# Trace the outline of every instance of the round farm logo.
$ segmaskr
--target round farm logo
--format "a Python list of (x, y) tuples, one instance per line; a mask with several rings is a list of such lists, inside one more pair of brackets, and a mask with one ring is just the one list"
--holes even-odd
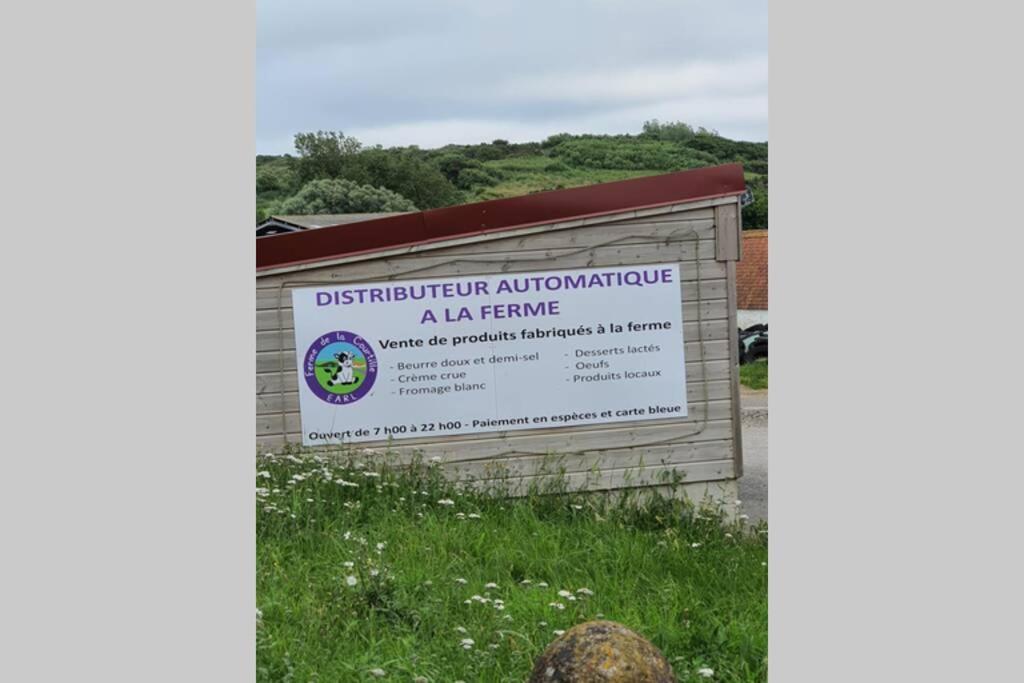
[(318, 338), (308, 349), (303, 359), (303, 373), (310, 390), (319, 398), (328, 403), (342, 405), (354, 402), (368, 394), (376, 379), (378, 368), (376, 355), (368, 342), (359, 336), (347, 331), (333, 331)]

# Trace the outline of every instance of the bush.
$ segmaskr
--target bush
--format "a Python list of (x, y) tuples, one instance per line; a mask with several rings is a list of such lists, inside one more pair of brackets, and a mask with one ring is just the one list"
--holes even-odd
[(456, 188), (438, 167), (422, 158), (420, 153), (413, 150), (387, 150), (379, 148), (372, 148), (363, 151), (353, 157), (347, 167), (339, 177), (350, 180), (360, 184), (386, 188), (405, 197), (418, 206), (425, 209), (448, 206), (459, 201), (460, 197)]
[(405, 197), (384, 188), (358, 184), (345, 179), (319, 179), (308, 182), (296, 195), (285, 200), (280, 205), (280, 213), (301, 215), (318, 214), (413, 211), (417, 210), (415, 205)]
[(656, 119), (644, 123), (641, 136), (661, 140), (681, 142), (690, 140), (697, 134), (693, 127), (683, 122), (668, 122), (662, 123)]
[(657, 140), (640, 139), (623, 136), (600, 138), (596, 137), (576, 138), (562, 142), (552, 150), (552, 154), (571, 166), (588, 168), (671, 171), (713, 165), (719, 162), (713, 155), (669, 142)]
[(564, 142), (573, 138), (572, 134), (566, 133), (558, 133), (560, 134), (551, 135), (541, 143), (541, 147), (545, 149), (549, 149), (557, 146)]
[(437, 167), (448, 180), (454, 184), (458, 184), (458, 179), (461, 172), (466, 169), (471, 168), (482, 168), (482, 164), (475, 159), (467, 157), (457, 153), (448, 153), (435, 159), (434, 163)]
[(256, 172), (256, 188), (258, 193), (265, 194), (281, 193), (292, 194), (298, 189), (299, 180), (298, 174), (286, 164), (272, 162), (259, 165)]
[(482, 168), (466, 168), (461, 171), (458, 177), (457, 184), (459, 188), (468, 190), (475, 186), (491, 186), (497, 184), (502, 179), (493, 171)]

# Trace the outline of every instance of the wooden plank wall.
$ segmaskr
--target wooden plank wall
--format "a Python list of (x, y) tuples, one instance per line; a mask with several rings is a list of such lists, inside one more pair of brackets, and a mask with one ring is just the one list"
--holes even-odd
[[(583, 226), (446, 245), (440, 248), (372, 258), (293, 272), (283, 272), (257, 277), (257, 397), (257, 447), (264, 452), (288, 443), (302, 444), (290, 288), (320, 284), (510, 273), (605, 266), (676, 262), (680, 263), (689, 415), (683, 418), (581, 427), (544, 429), (395, 441), (388, 449), (399, 458), (441, 456), (449, 475), (482, 483), (502, 475), (506, 485), (527, 485), (554, 467), (564, 472), (573, 486), (595, 490), (659, 484), (677, 472), (688, 482), (712, 481), (737, 477), (741, 463), (738, 445), (738, 391), (735, 379), (735, 311), (729, 279), (731, 262), (718, 260), (722, 217), (721, 205), (735, 198), (684, 210), (672, 207), (623, 220), (612, 217), (591, 218)], [(361, 446), (380, 449), (388, 446), (383, 442)]]

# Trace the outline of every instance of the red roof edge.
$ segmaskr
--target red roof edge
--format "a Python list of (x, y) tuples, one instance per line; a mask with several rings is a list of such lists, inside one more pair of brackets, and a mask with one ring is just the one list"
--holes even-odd
[(724, 165), (502, 199), (492, 200), (261, 238), (256, 243), (256, 269), (263, 270), (333, 259), (345, 256), (542, 224), (559, 222), (606, 214), (739, 194), (746, 190), (741, 164)]

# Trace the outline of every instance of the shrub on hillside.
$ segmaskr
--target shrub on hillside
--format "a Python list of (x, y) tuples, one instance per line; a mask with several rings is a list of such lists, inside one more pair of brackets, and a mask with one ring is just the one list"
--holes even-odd
[(458, 177), (457, 182), (458, 187), (462, 189), (469, 189), (475, 186), (489, 186), (497, 184), (501, 179), (495, 171), (483, 168), (466, 168), (461, 171)]
[(294, 214), (298, 215), (403, 211), (417, 211), (416, 206), (406, 198), (385, 188), (362, 185), (343, 179), (318, 179), (309, 182), (295, 195), (281, 202), (279, 212), (283, 214)]
[(716, 164), (717, 160), (713, 155), (666, 141), (616, 137), (582, 137), (564, 141), (553, 148), (551, 153), (570, 166), (589, 168), (641, 170), (653, 169), (667, 171), (686, 169)]

